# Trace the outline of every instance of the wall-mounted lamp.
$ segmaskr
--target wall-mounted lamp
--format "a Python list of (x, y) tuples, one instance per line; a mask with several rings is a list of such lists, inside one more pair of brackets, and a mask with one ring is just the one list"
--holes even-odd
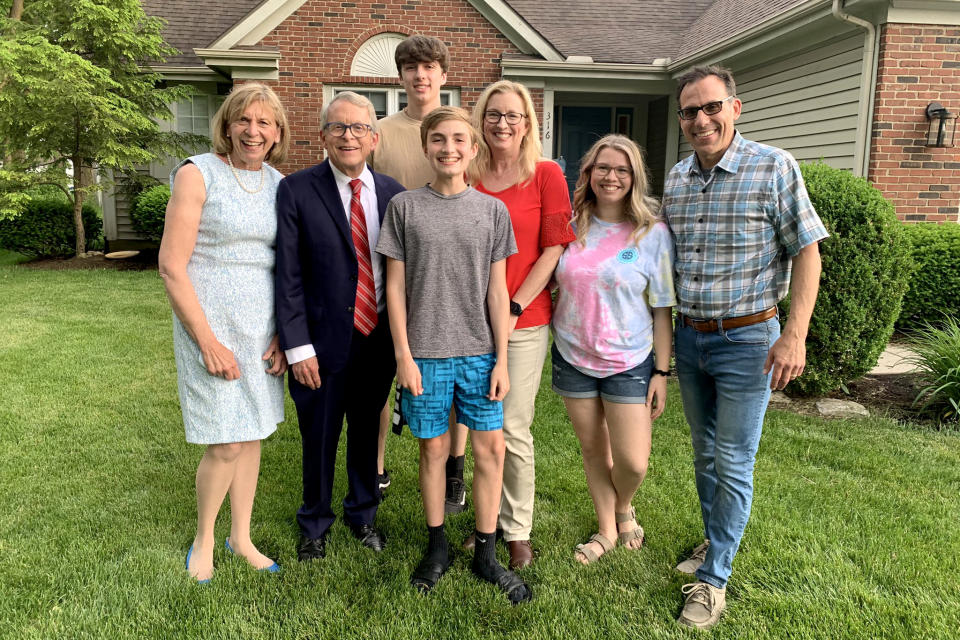
[(957, 114), (950, 113), (944, 106), (937, 102), (931, 102), (926, 108), (925, 113), (929, 123), (926, 142), (926, 146), (945, 148), (954, 146), (954, 139), (956, 128), (957, 118)]

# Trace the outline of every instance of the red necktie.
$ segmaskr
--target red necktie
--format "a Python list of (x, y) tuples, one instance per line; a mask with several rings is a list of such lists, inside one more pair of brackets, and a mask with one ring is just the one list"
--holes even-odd
[(352, 190), (351, 207), (351, 229), (358, 262), (358, 277), (356, 293), (354, 327), (364, 335), (369, 335), (376, 326), (378, 319), (375, 285), (373, 276), (370, 249), (367, 234), (365, 214), (360, 199), (360, 191), (362, 184), (360, 178), (349, 181)]

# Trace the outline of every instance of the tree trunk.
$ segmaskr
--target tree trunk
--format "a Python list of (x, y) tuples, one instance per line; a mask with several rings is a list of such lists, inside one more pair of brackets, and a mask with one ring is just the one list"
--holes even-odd
[(14, 0), (10, 10), (9, 17), (12, 20), (20, 20), (24, 7), (24, 0)]
[(72, 160), (73, 164), (73, 178), (74, 190), (73, 194), (74, 204), (74, 218), (76, 233), (76, 249), (77, 257), (86, 252), (86, 241), (82, 215), (82, 210), (86, 188), (84, 181), (84, 172), (82, 169), (81, 157), (75, 155)]

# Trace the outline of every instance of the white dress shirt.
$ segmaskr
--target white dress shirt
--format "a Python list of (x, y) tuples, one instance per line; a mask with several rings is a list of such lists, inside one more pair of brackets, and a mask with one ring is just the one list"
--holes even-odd
[[(368, 242), (371, 252), (371, 260), (378, 311), (382, 312), (385, 307), (385, 274), (382, 260), (377, 260), (374, 251), (379, 238), (380, 224), (377, 195), (373, 175), (366, 164), (359, 178), (362, 183), (360, 194), (360, 199), (366, 219)], [(354, 179), (341, 172), (331, 161), (329, 165), (332, 171), (346, 216), (348, 229), (350, 226), (352, 191), (349, 183)], [(289, 365), (308, 359), (316, 355), (316, 351), (311, 343), (284, 350)]]

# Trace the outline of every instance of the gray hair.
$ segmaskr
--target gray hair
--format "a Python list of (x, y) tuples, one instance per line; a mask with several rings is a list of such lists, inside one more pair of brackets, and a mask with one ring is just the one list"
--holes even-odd
[(375, 134), (377, 131), (377, 120), (375, 108), (369, 99), (353, 91), (343, 91), (335, 95), (329, 103), (325, 105), (321, 113), (320, 120), (320, 125), (321, 129), (325, 128), (328, 122), (328, 113), (330, 108), (339, 101), (344, 100), (356, 106), (367, 109), (372, 130)]
[(683, 89), (688, 85), (699, 81), (710, 76), (714, 76), (721, 80), (724, 84), (729, 96), (736, 96), (736, 87), (732, 72), (730, 70), (718, 65), (703, 65), (696, 66), (687, 71), (677, 79), (677, 85), (676, 96), (678, 101)]

